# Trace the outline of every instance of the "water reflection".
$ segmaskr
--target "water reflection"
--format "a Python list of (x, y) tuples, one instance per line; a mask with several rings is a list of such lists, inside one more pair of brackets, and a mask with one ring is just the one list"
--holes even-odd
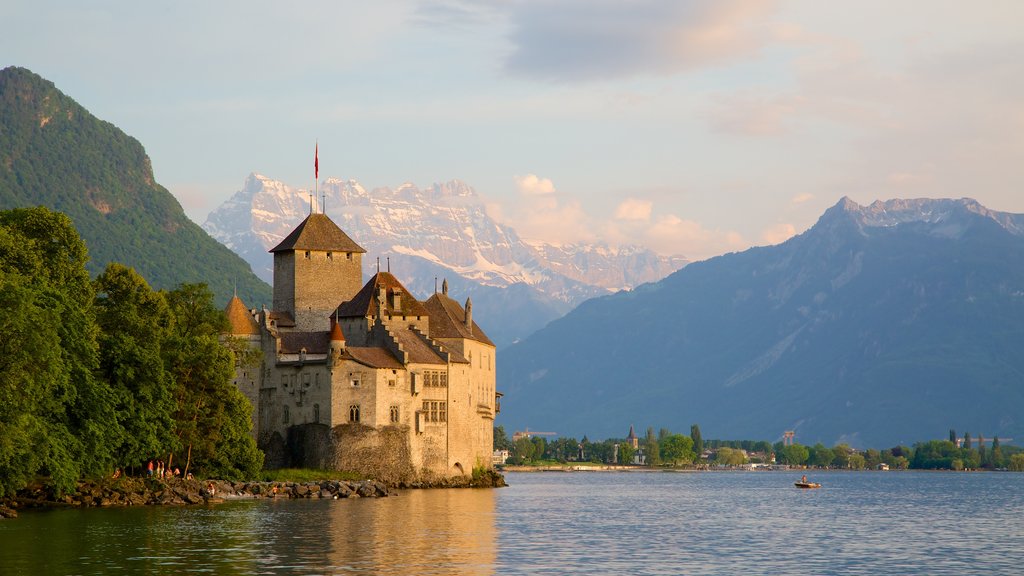
[(62, 510), (23, 513), (17, 520), (0, 522), (0, 574), (66, 574), (199, 572), (226, 574), (328, 573), (333, 574), (437, 574), (482, 575), (493, 574), (496, 560), (495, 497), (493, 490), (429, 490), (404, 492), (396, 497), (382, 499), (277, 501), (267, 500), (232, 503), (211, 507)]

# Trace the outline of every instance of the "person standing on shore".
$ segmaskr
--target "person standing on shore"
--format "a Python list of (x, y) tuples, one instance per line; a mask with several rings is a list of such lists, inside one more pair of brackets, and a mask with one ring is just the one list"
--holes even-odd
[(147, 466), (147, 476), (152, 477), (154, 473), (154, 464), (152, 460), (149, 460)]

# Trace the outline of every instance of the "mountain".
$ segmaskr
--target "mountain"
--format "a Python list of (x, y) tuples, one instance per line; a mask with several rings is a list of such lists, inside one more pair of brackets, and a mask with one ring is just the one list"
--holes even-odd
[[(393, 189), (384, 187), (368, 191), (356, 181), (328, 178), (319, 188), (329, 216), (369, 252), (364, 260), (367, 276), (375, 272), (379, 256), (381, 267), (389, 267), (415, 295), (425, 296), (434, 292), (436, 279), (448, 278), (451, 294), (472, 298), (484, 330), (499, 347), (523, 337), (564, 314), (583, 300), (658, 279), (685, 265), (684, 258), (667, 258), (638, 247), (611, 248), (603, 245), (555, 245), (525, 242), (509, 227), (497, 223), (487, 215), (483, 201), (471, 187), (457, 180), (420, 189), (409, 182)], [(250, 174), (242, 189), (210, 214), (203, 228), (249, 262), (258, 275), (272, 283), (272, 258), (267, 251), (275, 245), (311, 211), (310, 194), (258, 174)]]
[(752, 249), (691, 264), (664, 280), (588, 302), (521, 342), (504, 350), (498, 365), (498, 389), (505, 394), (498, 423), (510, 431), (531, 428), (593, 438), (624, 437), (631, 424), (688, 432), (691, 424), (700, 424), (704, 438), (779, 440), (784, 430), (793, 430), (802, 444), (847, 442), (854, 446), (882, 448), (945, 436), (950, 428), (975, 435), (1024, 438), (1024, 216), (991, 211), (972, 200), (894, 200), (862, 206), (844, 198), (804, 233), (779, 245)]
[(135, 268), (154, 288), (172, 288), (184, 282), (206, 282), (224, 304), (235, 290), (248, 302), (271, 302), (270, 287), (254, 275), (246, 262), (211, 238), (185, 215), (177, 200), (154, 180), (151, 163), (141, 144), (110, 123), (98, 119), (46, 80), (24, 68), (8, 67), (0, 71), (0, 209), (41, 205), (68, 214), (88, 246), (91, 259), (87, 267), (94, 276), (114, 260)]

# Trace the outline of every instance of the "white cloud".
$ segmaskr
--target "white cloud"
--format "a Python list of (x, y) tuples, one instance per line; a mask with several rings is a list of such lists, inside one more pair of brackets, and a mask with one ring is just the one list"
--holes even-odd
[(808, 193), (801, 193), (791, 198), (790, 203), (794, 205), (798, 204), (802, 204), (807, 202), (815, 198), (814, 194)]
[(628, 198), (617, 206), (613, 217), (618, 220), (646, 221), (650, 221), (653, 203), (649, 201), (632, 198)]
[(514, 177), (519, 193), (525, 195), (546, 195), (553, 194), (557, 191), (552, 181), (547, 178), (542, 178), (534, 174), (528, 174), (524, 176), (516, 176)]

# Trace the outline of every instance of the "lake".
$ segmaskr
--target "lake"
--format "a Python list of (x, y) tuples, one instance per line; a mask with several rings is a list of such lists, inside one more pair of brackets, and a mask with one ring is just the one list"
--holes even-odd
[(631, 472), (509, 473), (507, 489), (407, 490), (392, 498), (343, 500), (251, 500), (206, 507), (156, 507), (23, 512), (18, 519), (0, 521), (0, 574), (208, 573), (213, 574), (780, 574), (1019, 574), (1024, 572), (1024, 474), (1023, 473), (813, 472), (810, 478), (825, 484), (818, 490), (795, 489), (798, 472)]

